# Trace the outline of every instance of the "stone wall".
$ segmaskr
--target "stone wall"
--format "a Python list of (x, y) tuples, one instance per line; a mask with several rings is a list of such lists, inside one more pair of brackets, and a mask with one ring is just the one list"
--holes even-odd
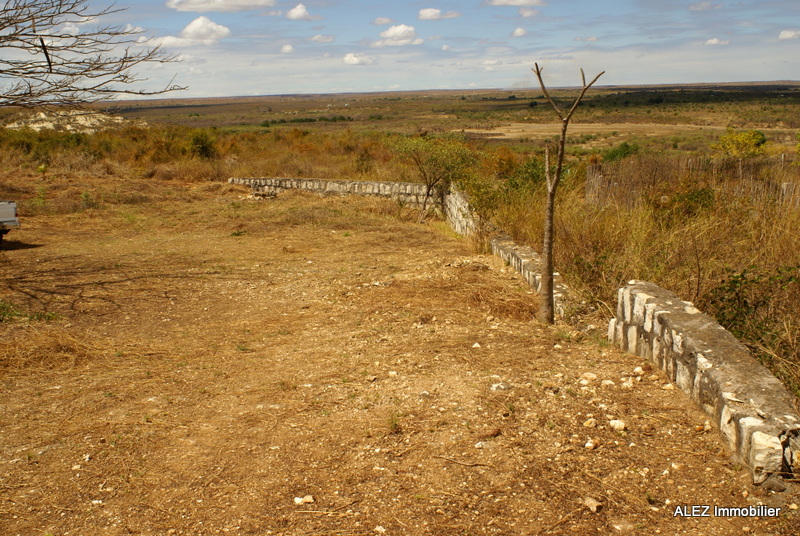
[[(541, 288), (542, 262), (540, 255), (528, 246), (521, 246), (517, 244), (508, 236), (501, 234), (491, 238), (492, 252), (515, 268), (538, 294)], [(568, 290), (559, 273), (554, 272), (553, 281), (554, 309), (556, 316), (564, 318), (567, 313), (566, 306), (568, 302)]]
[(672, 293), (649, 282), (632, 281), (619, 291), (616, 318), (610, 321), (608, 336), (624, 350), (638, 355), (652, 362), (663, 370), (672, 382), (685, 392), (715, 420), (724, 439), (736, 457), (750, 468), (755, 483), (759, 484), (777, 475), (800, 475), (800, 417), (794, 407), (794, 398), (776, 378), (750, 354), (743, 345), (715, 321)]
[[(268, 197), (274, 196), (288, 190), (302, 190), (315, 192), (323, 194), (350, 194), (387, 197), (408, 205), (421, 206), (425, 199), (426, 189), (425, 185), (420, 183), (394, 182), (384, 182), (341, 180), (278, 178), (231, 178), (228, 182), (249, 186), (252, 190), (254, 195)], [(433, 192), (434, 198), (439, 192)]]

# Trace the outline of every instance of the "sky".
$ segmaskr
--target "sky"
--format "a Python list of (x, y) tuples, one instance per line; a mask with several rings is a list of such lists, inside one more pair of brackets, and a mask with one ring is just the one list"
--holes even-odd
[[(581, 67), (589, 79), (604, 70), (600, 85), (800, 80), (800, 0), (787, 0), (431, 0), (413, 1), (259, 0), (119, 0), (116, 5), (125, 10), (104, 21), (143, 29), (140, 46), (158, 45), (180, 57), (180, 63), (142, 68), (140, 74), (150, 79), (146, 87), (164, 85), (175, 75), (175, 83), (190, 88), (174, 96), (199, 97), (439, 89), (530, 88), (537, 84), (530, 67), (538, 61), (549, 86), (579, 86)], [(92, 6), (105, 7), (109, 2), (90, 0)]]

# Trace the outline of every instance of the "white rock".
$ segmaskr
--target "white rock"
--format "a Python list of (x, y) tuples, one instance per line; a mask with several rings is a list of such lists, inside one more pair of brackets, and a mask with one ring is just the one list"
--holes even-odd
[(632, 389), (634, 385), (634, 381), (632, 377), (630, 377), (622, 383), (622, 387), (626, 389)]
[(595, 449), (597, 445), (595, 441), (591, 439), (590, 439), (585, 443), (584, 447), (588, 450), (593, 450)]
[(644, 371), (642, 367), (636, 367), (633, 372), (634, 374), (635, 375), (640, 376), (644, 374)]
[(581, 375), (581, 379), (589, 382), (597, 380), (598, 376), (595, 374), (590, 372), (586, 372)]
[(489, 443), (484, 441), (478, 441), (474, 446), (475, 448), (480, 449), (485, 448), (489, 446)]
[(615, 431), (621, 432), (625, 430), (626, 428), (626, 424), (625, 422), (621, 420), (615, 419), (616, 420), (611, 420), (609, 424)]
[(303, 497), (296, 497), (294, 498), (294, 502), (296, 505), (300, 505), (314, 502), (314, 499), (312, 495), (307, 495)]
[(481, 348), (481, 347), (480, 343), (477, 342), (472, 345), (472, 348)]
[(758, 484), (764, 481), (769, 474), (780, 471), (783, 461), (783, 448), (779, 438), (760, 431), (755, 431), (751, 437), (750, 465), (753, 469), (754, 477), (754, 483)]
[(596, 427), (597, 423), (596, 419), (592, 418), (590, 418), (584, 422), (583, 426), (588, 428), (592, 428)]
[(601, 382), (601, 386), (604, 387), (612, 387), (616, 384), (611, 380), (604, 380)]

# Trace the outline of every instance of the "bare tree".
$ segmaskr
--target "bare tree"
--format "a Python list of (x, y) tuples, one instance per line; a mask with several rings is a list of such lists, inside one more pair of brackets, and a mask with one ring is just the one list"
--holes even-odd
[(533, 70), (540, 84), (543, 94), (561, 120), (561, 130), (558, 144), (557, 159), (554, 171), (550, 166), (549, 149), (545, 152), (545, 166), (547, 189), (542, 256), (542, 277), (540, 289), (541, 301), (539, 315), (541, 321), (552, 324), (554, 320), (554, 292), (553, 274), (554, 268), (553, 255), (554, 233), (554, 215), (556, 191), (561, 179), (565, 152), (567, 130), (572, 117), (589, 88), (603, 75), (605, 71), (598, 74), (592, 81), (587, 84), (583, 69), (580, 70), (582, 79), (582, 88), (571, 107), (566, 113), (562, 110), (551, 96), (544, 82), (542, 75), (542, 69), (535, 62)]
[(100, 18), (122, 12), (114, 4), (103, 9), (92, 9), (87, 4), (88, 0), (7, 0), (0, 12), (0, 106), (43, 107), (50, 105), (78, 105), (109, 99), (121, 94), (152, 95), (185, 88), (170, 84), (157, 89), (135, 89), (130, 85), (147, 80), (136, 75), (136, 69), (146, 64), (161, 64), (176, 61), (176, 56), (165, 53), (160, 47), (148, 47), (139, 43), (142, 30), (128, 26), (90, 26)]

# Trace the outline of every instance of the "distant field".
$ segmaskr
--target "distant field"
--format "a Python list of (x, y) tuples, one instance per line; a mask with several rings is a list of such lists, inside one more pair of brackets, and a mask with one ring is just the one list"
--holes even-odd
[[(461, 131), (477, 138), (504, 138), (502, 143), (526, 143), (525, 138), (544, 138), (556, 134), (552, 111), (537, 88), (520, 90), (441, 90), (402, 92), (315, 95), (289, 95), (195, 99), (167, 99), (118, 102), (110, 111), (126, 118), (192, 127), (213, 127), (231, 131), (256, 132), (272, 129), (298, 128), (314, 131), (394, 131), (403, 133)], [(718, 129), (732, 126), (765, 130), (773, 143), (790, 147), (794, 139), (793, 129), (800, 128), (800, 81), (752, 84), (601, 87), (589, 94), (576, 117), (573, 134), (613, 135), (612, 143), (643, 137), (663, 138), (687, 135), (706, 139), (720, 134)], [(575, 89), (556, 89), (553, 93), (556, 98), (566, 101), (574, 95)]]

